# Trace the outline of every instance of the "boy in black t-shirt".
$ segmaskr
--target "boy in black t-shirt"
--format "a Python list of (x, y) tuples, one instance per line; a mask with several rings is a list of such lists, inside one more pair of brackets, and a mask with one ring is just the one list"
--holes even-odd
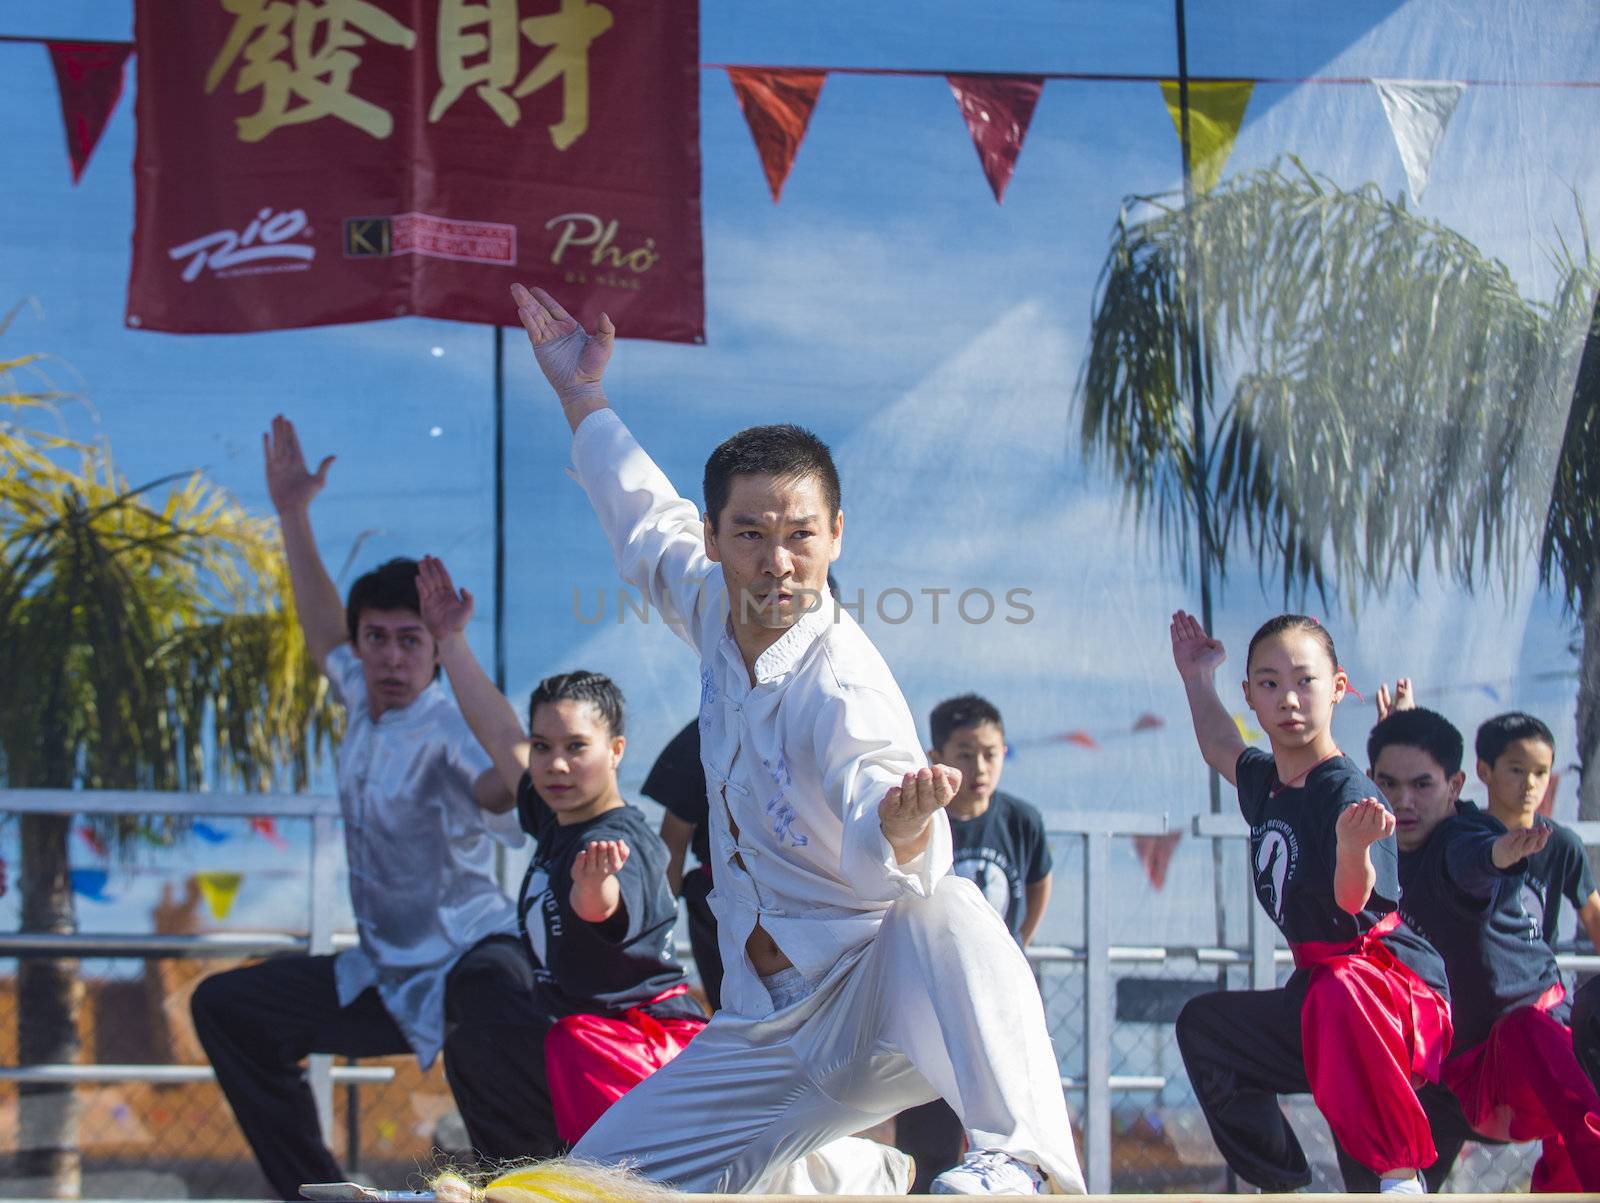
[(1554, 956), (1523, 904), (1526, 858), (1545, 847), (1550, 828), (1538, 825), (1508, 828), (1497, 818), (1460, 799), (1463, 740), (1454, 727), (1433, 711), (1414, 709), (1393, 713), (1375, 727), (1367, 743), (1374, 777), (1397, 812), (1405, 918), (1442, 952), (1452, 985), (1455, 1040), (1442, 1075), (1473, 1131), (1496, 1140), (1543, 1139), (1543, 1153), (1532, 1174), (1535, 1192), (1600, 1191), (1600, 1095), (1579, 1066), (1566, 1020), (1569, 1011)]
[(1221, 1153), (1239, 1176), (1266, 1191), (1293, 1190), (1310, 1182), (1310, 1167), (1276, 1100), (1279, 1094), (1310, 1092), (1341, 1146), (1380, 1178), (1384, 1192), (1424, 1193), (1418, 1171), (1436, 1158), (1428, 1120), (1411, 1083), (1437, 1079), (1451, 1037), (1445, 973), (1437, 953), (1401, 921), (1393, 816), (1355, 764), (1340, 753), (1329, 730), (1333, 711), (1348, 687), (1329, 633), (1312, 619), (1288, 614), (1264, 624), (1252, 640), (1246, 659), (1245, 699), (1272, 743), (1272, 755), (1246, 747), (1214, 684), (1226, 650), (1181, 610), (1170, 627), (1174, 659), (1186, 689), (1198, 742), (1208, 763), (1238, 787), (1240, 808), (1250, 828), (1249, 855), (1257, 898), (1289, 940), (1297, 968), (1280, 990), (1216, 992), (1190, 1001), (1177, 1019), (1177, 1038), (1192, 1085)]
[(1579, 926), (1596, 949), (1600, 952), (1600, 896), (1581, 841), (1569, 829), (1538, 813), (1551, 780), (1555, 750), (1553, 733), (1540, 719), (1520, 711), (1495, 716), (1479, 726), (1475, 741), (1477, 775), (1487, 788), (1487, 811), (1509, 829), (1541, 827), (1549, 832), (1548, 843), (1529, 859), (1524, 878), (1530, 912), (1540, 924), (1544, 940), (1555, 947), (1562, 898), (1569, 900), (1578, 915)]
[[(643, 818), (617, 791), (617, 770), (625, 748), (621, 691), (607, 678), (595, 673), (571, 672), (542, 680), (530, 699), (528, 735), (509, 703), (484, 673), (463, 636), (473, 605), (469, 593), (456, 591), (442, 562), (424, 558), (417, 575), (422, 617), (435, 638), (463, 715), (514, 794), (521, 826), (538, 841), (517, 905), (522, 940), (506, 940), (499, 950), (503, 968), (514, 970), (520, 990), (483, 990), (471, 976), (452, 979), (449, 1013), (456, 1018), (444, 1044), (447, 1076), (477, 1154), (494, 1161), (556, 1155), (628, 1087), (675, 1055), (704, 1023), (670, 947), (677, 909), (666, 884), (667, 851)], [(626, 1053), (606, 1060), (610, 1028), (563, 1023), (576, 1016), (598, 1016), (639, 1028)], [(649, 1025), (636, 1023), (637, 1012), (650, 1017)]]
[[(998, 789), (1006, 752), (1003, 720), (996, 706), (973, 693), (941, 701), (930, 714), (931, 761), (960, 769), (963, 785), (947, 807), (954, 853), (953, 872), (975, 882), (1021, 946), (1026, 948), (1042, 919), (1051, 891), (1052, 856), (1038, 809)], [(936, 1176), (959, 1162), (965, 1145), (961, 1124), (950, 1105), (941, 1099), (902, 1112), (896, 1119), (896, 1145), (914, 1158), (916, 1169), (912, 1193), (925, 1193)]]

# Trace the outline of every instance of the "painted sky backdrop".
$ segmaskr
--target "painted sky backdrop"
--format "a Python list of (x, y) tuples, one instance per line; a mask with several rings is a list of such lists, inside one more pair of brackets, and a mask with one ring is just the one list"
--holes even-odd
[[(607, 380), (612, 401), (684, 493), (695, 497), (706, 452), (735, 428), (767, 421), (803, 421), (835, 446), (844, 478), (845, 549), (837, 570), (847, 597), (903, 588), (920, 601), (909, 622), (867, 618), (920, 719), (941, 696), (977, 688), (1002, 706), (1015, 749), (1004, 784), (1052, 815), (1102, 807), (1166, 812), (1177, 828), (1206, 806), (1206, 783), (1167, 650), (1166, 614), (1198, 602), (1169, 553), (1127, 519), (1116, 482), (1082, 459), (1073, 394), (1109, 233), (1125, 198), (1180, 187), (1179, 144), (1155, 83), (1047, 82), (1003, 206), (996, 206), (949, 88), (940, 77), (837, 75), (827, 81), (779, 205), (774, 205), (725, 73), (708, 68), (701, 79), (708, 340), (705, 348), (622, 341)], [(308, 456), (339, 455), (313, 517), (325, 558), (336, 572), (357, 543), (352, 573), (394, 555), (436, 552), (481, 599), (490, 597), (493, 556), (491, 331), (417, 319), (248, 336), (174, 336), (128, 331), (122, 324), (132, 218), (133, 81), (80, 185), (72, 187), (49, 62), (42, 47), (0, 45), (7, 181), (0, 191), (0, 306), (31, 298), (5, 338), (4, 352), (48, 351), (52, 379), (84, 396), (61, 414), (70, 432), (105, 437), (132, 482), (198, 467), (265, 513), (259, 435), (277, 411), (296, 419)], [(1451, 119), (1419, 209), (1503, 260), (1525, 295), (1548, 296), (1552, 251), (1600, 207), (1600, 89), (1535, 86), (1600, 78), (1600, 15), (1576, 0), (1488, 5), (1422, 0), (1402, 4), (1189, 0), (1189, 70), (1209, 76), (1465, 79), (1518, 86), (1470, 85)], [(514, 699), (546, 673), (583, 666), (613, 673), (632, 704), (624, 789), (635, 790), (656, 750), (692, 714), (698, 690), (691, 656), (660, 625), (618, 620), (616, 581), (583, 494), (563, 475), (569, 437), (516, 331), (507, 336), (510, 441), (508, 665)], [(1173, 4), (1140, 0), (891, 3), (702, 1), (702, 60), (709, 64), (884, 67), (952, 71), (1176, 73)], [(1528, 570), (1519, 592), (1466, 595), (1437, 581), (1381, 599), (1333, 598), (1323, 614), (1361, 691), (1404, 672), (1465, 728), (1513, 704), (1539, 712), (1571, 748), (1573, 628)], [(1293, 154), (1347, 188), (1370, 181), (1394, 197), (1407, 182), (1379, 97), (1369, 83), (1257, 85), (1224, 177)], [(1185, 840), (1153, 908), (1119, 909), (1120, 937), (1160, 930), (1176, 941), (1209, 938), (1210, 856)], [(0, 8), (0, 33), (69, 38), (129, 38), (133, 7), (124, 0), (10, 0)], [(1220, 594), (1218, 633), (1238, 655), (1251, 629), (1280, 606), (1241, 563)], [(948, 600), (969, 589), (1028, 590), (1031, 622), (963, 622)], [(1373, 710), (1352, 703), (1336, 729), (1349, 748), (1359, 748)], [(1117, 850), (1120, 889), (1143, 891), (1131, 850)], [(1075, 890), (1062, 888), (1053, 920), (1069, 930)], [(952, 589), (935, 624), (923, 589)], [(487, 660), (492, 625), (480, 614), (473, 641)], [(1074, 730), (1091, 734), (1098, 750), (1051, 739)], [(1573, 813), (1575, 778), (1567, 774), (1557, 814)], [(242, 892), (236, 918), (266, 914)], [(1135, 734), (1144, 714), (1166, 725)]]

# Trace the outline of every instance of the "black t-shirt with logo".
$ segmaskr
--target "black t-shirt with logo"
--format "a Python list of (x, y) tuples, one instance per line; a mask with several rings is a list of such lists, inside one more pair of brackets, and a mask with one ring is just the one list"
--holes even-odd
[(1523, 876), (1523, 903), (1540, 927), (1543, 940), (1553, 948), (1557, 945), (1561, 904), (1563, 897), (1577, 910), (1582, 908), (1598, 888), (1582, 842), (1576, 834), (1561, 824), (1537, 815), (1535, 825), (1550, 827), (1551, 834), (1546, 847), (1528, 858)]
[[(666, 847), (638, 809), (628, 804), (581, 823), (562, 826), (525, 774), (518, 789), (517, 806), (521, 827), (537, 841), (536, 851), (523, 882), (518, 909), (520, 930), (536, 964), (539, 981), (574, 1009), (619, 1012), (654, 998), (684, 979), (684, 971), (672, 953), (671, 938), (678, 911), (665, 879)], [(572, 865), (576, 855), (593, 841), (624, 839), (631, 853), (617, 874), (622, 904), (611, 918), (597, 925), (583, 920), (571, 909)]]
[(1495, 1021), (1513, 1009), (1531, 1004), (1560, 980), (1553, 953), (1543, 940), (1536, 920), (1523, 908), (1522, 893), (1523, 861), (1504, 871), (1494, 867), (1492, 845), (1507, 829), (1495, 818), (1464, 801), (1457, 804), (1457, 813), (1440, 824), (1421, 848), (1400, 854), (1401, 912), (1406, 924), (1427, 939), (1443, 958), (1450, 981), (1454, 1030), (1453, 1055), (1484, 1041)]
[(690, 848), (700, 865), (710, 865), (708, 825), (709, 809), (706, 778), (700, 755), (700, 734), (697, 719), (680, 731), (659, 754), (641, 788), (641, 793), (655, 801), (674, 816), (693, 827)]
[(954, 852), (953, 872), (975, 882), (1018, 940), (1026, 909), (1025, 887), (1037, 883), (1051, 872), (1053, 861), (1040, 812), (1031, 805), (1008, 794), (996, 790), (983, 814), (967, 820), (949, 816)]
[[(1286, 789), (1279, 781), (1273, 756), (1249, 747), (1238, 758), (1236, 773), (1240, 809), (1250, 828), (1250, 863), (1255, 894), (1291, 945), (1306, 943), (1352, 944), (1397, 908), (1400, 896), (1396, 844), (1392, 835), (1371, 845), (1369, 854), (1377, 878), (1364, 910), (1353, 916), (1336, 903), (1334, 884), (1337, 861), (1336, 821), (1345, 808), (1371, 796), (1383, 802), (1382, 794), (1349, 758), (1338, 754), (1313, 767), (1301, 786)], [(1437, 952), (1402, 922), (1381, 938), (1395, 956), (1427, 984), (1449, 997), (1445, 968)]]

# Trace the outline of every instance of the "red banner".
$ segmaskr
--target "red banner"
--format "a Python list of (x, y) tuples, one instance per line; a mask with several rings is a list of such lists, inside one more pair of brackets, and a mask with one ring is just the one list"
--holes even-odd
[(624, 336), (702, 343), (704, 314), (700, 211), (698, 0), (624, 4), (611, 0), (214, 0), (176, 5), (161, 0), (137, 0), (138, 69), (135, 237), (126, 321), (135, 328), (181, 332), (255, 331), (414, 315), (510, 325), (510, 282), (545, 286), (587, 324), (608, 311)]

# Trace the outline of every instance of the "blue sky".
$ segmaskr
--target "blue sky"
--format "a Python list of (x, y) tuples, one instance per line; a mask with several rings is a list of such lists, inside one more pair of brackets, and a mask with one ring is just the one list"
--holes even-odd
[[(1178, 144), (1155, 84), (1056, 82), (1046, 85), (1004, 206), (995, 206), (948, 88), (940, 78), (836, 76), (827, 82), (780, 205), (773, 204), (725, 75), (701, 75), (708, 345), (621, 344), (608, 381), (617, 407), (684, 492), (694, 495), (706, 451), (735, 428), (776, 419), (808, 423), (836, 447), (844, 475), (847, 542), (838, 573), (847, 588), (1029, 588), (1037, 616), (1029, 625), (868, 621), (920, 717), (941, 696), (973, 687), (995, 696), (1018, 747), (1006, 783), (1050, 813), (1107, 806), (1168, 812), (1179, 827), (1205, 804), (1205, 781), (1167, 655), (1165, 614), (1197, 601), (1167, 554), (1125, 517), (1116, 485), (1081, 459), (1072, 394), (1107, 236), (1125, 195), (1166, 192), (1180, 185)], [(128, 331), (122, 323), (132, 217), (133, 80), (80, 186), (71, 186), (53, 81), (43, 48), (0, 44), (0, 100), (6, 115), (7, 187), (0, 191), (0, 307), (30, 297), (0, 352), (48, 351), (50, 376), (85, 397), (62, 412), (73, 433), (103, 435), (134, 482), (198, 467), (265, 513), (258, 435), (278, 410), (296, 418), (309, 454), (340, 456), (313, 520), (335, 570), (364, 531), (356, 570), (397, 554), (438, 553), (480, 598), (490, 596), (493, 409), (489, 329), (420, 319), (269, 334), (183, 337)], [(625, 787), (636, 788), (657, 748), (693, 711), (696, 675), (688, 654), (658, 626), (578, 623), (572, 594), (612, 588), (611, 566), (583, 496), (564, 476), (567, 435), (518, 335), (508, 335), (510, 449), (508, 656), (513, 697), (546, 673), (582, 665), (614, 673), (633, 705)], [(1139, 0), (1029, 0), (1001, 5), (706, 1), (702, 6), (702, 61), (945, 70), (1175, 72), (1172, 4)], [(1593, 77), (1600, 18), (1576, 0), (1499, 5), (1190, 0), (1189, 67), (1195, 74), (1561, 80)], [(1421, 209), (1502, 258), (1523, 290), (1542, 296), (1553, 242), (1595, 211), (1600, 92), (1522, 86), (1469, 88), (1442, 143)], [(1358, 620), (1330, 613), (1347, 665), (1363, 690), (1399, 672), (1462, 689), (1436, 697), (1465, 727), (1514, 702), (1542, 713), (1570, 743), (1572, 682), (1540, 677), (1572, 668), (1569, 626), (1556, 607), (1527, 588), (1511, 598), (1425, 582), (1420, 591), (1364, 601)], [(1370, 86), (1271, 84), (1255, 90), (1229, 174), (1293, 152), (1346, 187), (1371, 181), (1393, 196), (1406, 182), (1381, 106)], [(128, 38), (128, 0), (11, 0), (0, 8), (0, 34)], [(1242, 569), (1221, 594), (1218, 631), (1235, 648), (1276, 605)], [(1209, 857), (1185, 844), (1155, 920), (1183, 928), (1195, 895), (1209, 896)], [(1105, 736), (1101, 752), (1039, 742), (1073, 728)], [(1340, 718), (1340, 737), (1358, 747), (1372, 711), (1355, 708)], [(1131, 723), (1145, 711), (1165, 719), (1163, 731), (1132, 737)], [(473, 634), (487, 658), (491, 627), (485, 613)]]

